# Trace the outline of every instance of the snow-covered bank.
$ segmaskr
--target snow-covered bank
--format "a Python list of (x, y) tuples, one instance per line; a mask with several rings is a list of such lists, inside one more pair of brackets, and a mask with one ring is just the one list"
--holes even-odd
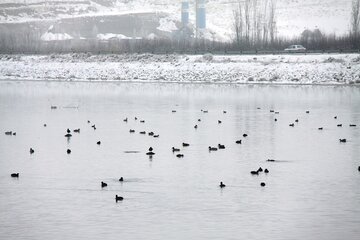
[(159, 55), (145, 54), (117, 55), (64, 54), (60, 55), (0, 55), (0, 80), (15, 80), (78, 81), (130, 81), (189, 82), (220, 83), (261, 83), (284, 84), (353, 84), (360, 85), (360, 54), (287, 55), (238, 55), (234, 56), (220, 55)]

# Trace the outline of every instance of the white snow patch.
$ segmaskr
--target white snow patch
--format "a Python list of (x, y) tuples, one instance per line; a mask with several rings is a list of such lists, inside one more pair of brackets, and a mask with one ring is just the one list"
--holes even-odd
[(156, 28), (161, 31), (170, 32), (174, 31), (178, 29), (176, 26), (176, 25), (174, 21), (168, 18), (162, 18), (159, 20), (160, 26)]
[(55, 33), (47, 32), (45, 33), (41, 36), (41, 40), (44, 41), (60, 41), (73, 39), (73, 37), (66, 33)]

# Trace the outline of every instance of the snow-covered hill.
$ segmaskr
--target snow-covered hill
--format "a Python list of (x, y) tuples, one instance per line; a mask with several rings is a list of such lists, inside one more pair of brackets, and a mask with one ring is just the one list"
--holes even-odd
[[(175, 22), (180, 20), (180, 2), (184, 0), (0, 0), (0, 22), (5, 23), (9, 23), (29, 21), (37, 21), (94, 15), (98, 16), (145, 12), (164, 12), (170, 15), (168, 19)], [(278, 34), (284, 36), (298, 35), (306, 28), (313, 29), (317, 27), (324, 32), (342, 34), (348, 31), (349, 27), (351, 7), (351, 0), (277, 0), (277, 12)], [(207, 0), (207, 23), (208, 27), (211, 31), (216, 32), (217, 39), (227, 40), (233, 38), (232, 22), (233, 10), (237, 0)], [(190, 20), (194, 23), (194, 10), (190, 10)]]

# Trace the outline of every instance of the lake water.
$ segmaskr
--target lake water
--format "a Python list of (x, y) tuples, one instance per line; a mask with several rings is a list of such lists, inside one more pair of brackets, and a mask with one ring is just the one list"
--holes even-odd
[[(113, 83), (5, 82), (0, 83), (0, 239), (237, 239), (358, 239), (360, 234), (360, 173), (357, 169), (360, 163), (360, 88), (328, 86), (293, 86), (170, 84)], [(81, 134), (75, 133), (69, 141), (64, 137), (67, 129), (81, 128)], [(269, 169), (270, 173), (253, 176), (249, 172), (260, 167)], [(208, 146), (215, 146), (220, 142), (227, 148), (216, 152), (208, 152)], [(184, 158), (178, 158), (171, 151), (172, 146), (180, 148)], [(139, 134), (139, 131), (153, 131), (159, 138)], [(155, 156), (151, 159), (145, 154), (150, 146), (154, 148)], [(124, 201), (115, 203), (115, 194), (125, 197)], [(19, 180), (9, 177), (12, 172), (20, 172)], [(16, 131), (17, 136), (6, 136), (4, 131)], [(222, 189), (218, 186), (221, 180), (228, 186)], [(190, 147), (182, 148), (182, 142), (190, 142)], [(108, 187), (101, 189), (101, 181), (107, 182)], [(348, 143), (340, 143), (339, 138), (346, 138)], [(30, 156), (29, 147), (34, 148), (35, 153)], [(299, 119), (294, 128), (288, 125)], [(53, 105), (59, 106), (56, 110), (49, 108)], [(239, 145), (234, 142), (241, 139), (243, 143)], [(265, 182), (267, 187), (261, 187), (260, 182)], [(68, 148), (72, 150), (72, 154), (65, 153)], [(280, 114), (270, 113), (272, 108)], [(117, 180), (124, 176), (123, 184)], [(348, 124), (358, 124), (352, 129)], [(131, 128), (137, 132), (129, 134)], [(277, 162), (266, 162), (274, 158)], [(90, 127), (96, 123), (96, 130)], [(247, 139), (241, 136), (248, 133)]]

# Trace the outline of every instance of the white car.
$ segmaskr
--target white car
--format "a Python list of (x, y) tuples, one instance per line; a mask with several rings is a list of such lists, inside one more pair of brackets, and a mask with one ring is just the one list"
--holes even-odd
[(305, 48), (301, 45), (292, 45), (287, 48), (283, 50), (286, 52), (293, 52), (297, 53), (306, 52), (306, 48)]

